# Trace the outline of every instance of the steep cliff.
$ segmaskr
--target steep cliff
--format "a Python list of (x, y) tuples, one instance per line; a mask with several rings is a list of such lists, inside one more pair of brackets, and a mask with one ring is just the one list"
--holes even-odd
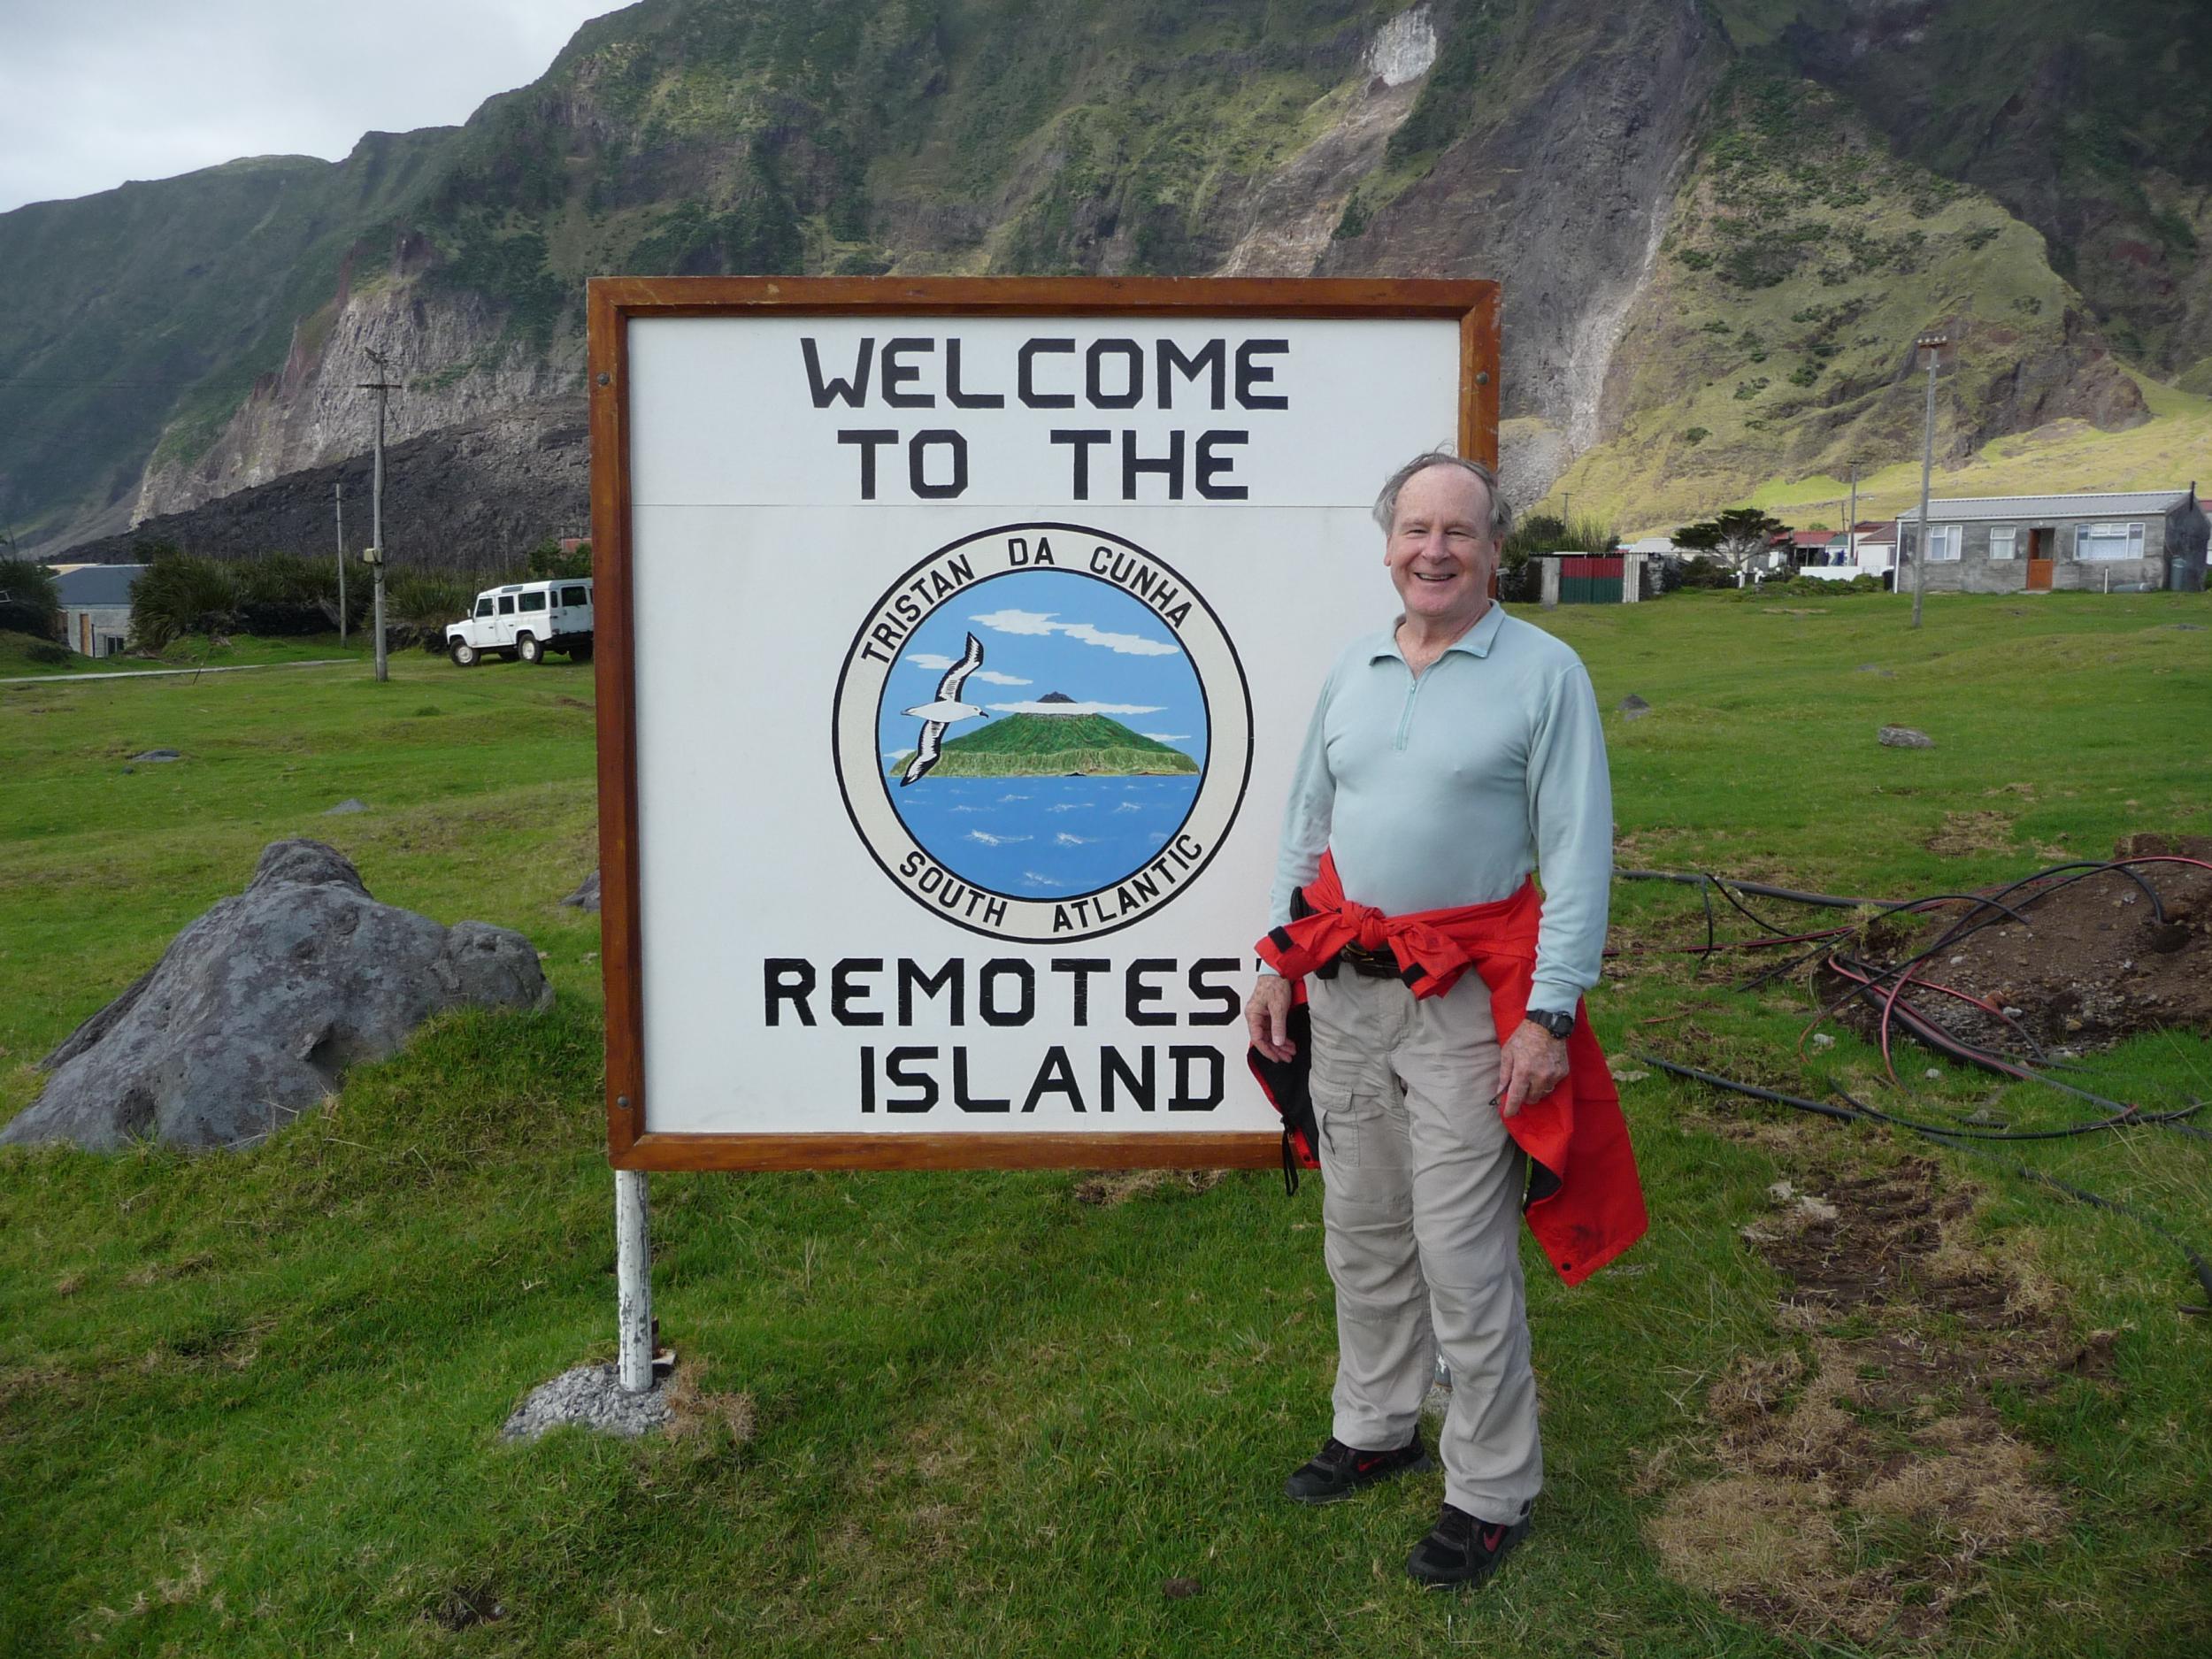
[(428, 288), (419, 280), (427, 252), (419, 238), (403, 240), (389, 267), (357, 288), (351, 284), (350, 260), (335, 296), (296, 325), (283, 368), (260, 378), (211, 447), (194, 457), (165, 443), (148, 465), (138, 491), (134, 520), (176, 512), (341, 457), (359, 455), (373, 442), (376, 403), (360, 388), (380, 379), (398, 383), (403, 394), (388, 401), (388, 446), (449, 428), (474, 428), (489, 420), (529, 413), (550, 423), (580, 424), (584, 407), (580, 338), (571, 329), (538, 342), (512, 336), (498, 310), (480, 294), (452, 288)]
[(1640, 524), (1694, 517), (1776, 476), (1846, 475), (1920, 453), (1925, 394), (1913, 345), (1922, 330), (1940, 329), (1954, 342), (1939, 389), (1939, 458), (1956, 464), (1996, 436), (2070, 418), (2116, 429), (2148, 419), (2143, 398), (2093, 323), (2084, 298), (2050, 269), (2042, 237), (1977, 188), (1947, 180), (1894, 155), (1839, 96), (1782, 76), (1739, 65), (1710, 103), (1694, 162), (1673, 203), (1670, 226), (1625, 323), (1632, 346), (1612, 357), (1594, 438), (1561, 482), (1592, 511)]
[[(2154, 370), (2212, 376), (2202, 343), (2212, 317), (2191, 227), (2209, 223), (2203, 136), (2181, 102), (2135, 88), (2203, 31), (2187, 0), (2116, 0), (2135, 34), (2049, 95), (2062, 16), (2051, 0), (647, 0), (586, 25), (537, 83), (489, 102), (464, 127), (368, 139), (345, 162), (257, 162), (0, 216), (0, 521), (34, 546), (186, 511), (218, 541), (276, 523), (255, 503), (288, 477), (360, 453), (372, 428), (372, 349), (394, 371), (391, 435), (446, 477), (518, 490), (465, 534), (534, 541), (574, 509), (532, 439), (580, 419), (581, 281), (595, 272), (1018, 272), (1487, 274), (1504, 282), (1509, 476), (1525, 502), (1578, 456), (1586, 489), (1697, 502), (1787, 467), (1896, 457), (1901, 342), (1943, 319), (1974, 341), (1950, 421), (1960, 442), (2065, 414), (2119, 424), (2141, 415), (2114, 347)], [(1970, 93), (1914, 65), (1916, 39), (1978, 57)], [(2164, 238), (2149, 265), (2114, 247), (2110, 226), (2147, 226)], [(2085, 120), (2120, 148), (2122, 171), (2078, 157)], [(2008, 55), (1988, 42), (2008, 8), (2037, 50)], [(1949, 113), (1969, 108), (1995, 138), (1966, 144)], [(438, 539), (470, 563), (514, 549), (457, 542), (449, 525)], [(1824, 147), (1856, 162), (1863, 181), (1835, 179)], [(2042, 134), (2032, 166), (2016, 157), (2019, 134)]]

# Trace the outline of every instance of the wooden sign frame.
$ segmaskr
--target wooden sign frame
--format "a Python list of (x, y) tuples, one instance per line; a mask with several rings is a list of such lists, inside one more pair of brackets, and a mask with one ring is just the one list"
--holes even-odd
[(761, 314), (953, 318), (1097, 316), (1455, 320), (1460, 342), (1457, 437), (1460, 453), (1496, 465), (1499, 426), (1499, 285), (1490, 280), (1345, 279), (711, 278), (594, 278), (588, 286), (588, 315), (603, 979), (606, 1007), (605, 1106), (610, 1161), (617, 1169), (668, 1171), (869, 1168), (1269, 1168), (1280, 1162), (1279, 1137), (1271, 1133), (677, 1133), (648, 1130), (640, 902), (639, 806), (634, 689), (628, 324), (634, 319)]

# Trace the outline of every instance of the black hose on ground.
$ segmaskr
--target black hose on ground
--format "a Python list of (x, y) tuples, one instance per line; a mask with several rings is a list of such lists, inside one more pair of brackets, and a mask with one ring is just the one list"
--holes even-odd
[[(1886, 904), (1886, 901), (1809, 893), (1751, 882), (1735, 881), (1724, 883), (1744, 893), (1819, 906), (1849, 909)], [(1705, 874), (1638, 870), (1615, 870), (1616, 879), (1632, 880), (1655, 880), (1701, 886), (1720, 879)]]
[(1839, 1089), (1836, 1091), (1848, 1104), (1842, 1108), (1763, 1088), (1669, 1062), (1654, 1056), (1639, 1054), (1638, 1061), (1714, 1087), (1836, 1118), (1878, 1123), (1923, 1135), (1975, 1141), (2039, 1141), (2065, 1139), (2105, 1130), (2168, 1125), (2203, 1110), (2202, 1102), (2169, 1113), (2147, 1114), (2123, 1107), (2109, 1117), (2040, 1131), (1979, 1129), (1923, 1123), (1872, 1107)]
[[(2048, 1132), (1978, 1132), (1919, 1124), (1864, 1106), (1847, 1094), (1847, 1108), (1785, 1094), (1641, 1053), (1634, 1056), (1642, 1064), (1718, 1088), (1835, 1119), (1889, 1124), (1998, 1164), (2077, 1201), (2129, 1217), (2180, 1251), (2207, 1295), (2205, 1307), (2180, 1304), (2182, 1312), (2200, 1316), (2212, 1315), (2212, 1263), (2159, 1220), (2124, 1202), (2103, 1196), (1973, 1145), (1976, 1140), (2021, 1140), (2061, 1138), (2134, 1123), (2147, 1123), (2183, 1114), (2163, 1114), (2158, 1119), (2139, 1114)], [(2187, 1111), (2202, 1110), (2200, 1102)]]
[[(1712, 874), (1634, 870), (1616, 872), (1622, 879), (1661, 880), (1698, 887), (1707, 916), (1709, 955), (1713, 946), (1712, 889), (1717, 887), (1732, 908), (1763, 929), (1780, 931), (1732, 897), (1736, 890), (1834, 908), (1875, 906), (1884, 915), (1956, 902), (1970, 907), (1923, 949), (1899, 964), (1883, 966), (1819, 945), (1769, 967), (1735, 988), (1746, 992), (1787, 974), (1826, 952), (1828, 964), (1857, 985), (1822, 1010), (1823, 1021), (1848, 1002), (1863, 998), (1880, 1009), (1886, 1058), (1888, 1026), (1893, 1019), (1926, 1046), (1953, 1059), (2018, 1079), (2040, 1082), (2096, 1105), (2118, 1118), (2162, 1124), (2192, 1138), (2212, 1139), (2212, 1131), (2178, 1121), (2187, 1113), (2141, 1114), (2132, 1106), (2049, 1076), (2046, 1068), (2059, 1069), (2016, 1021), (2000, 1013), (2032, 1050), (2035, 1066), (2023, 1065), (1958, 1036), (1931, 1013), (1908, 1003), (1903, 998), (1919, 965), (2003, 917), (2032, 929), (2023, 908), (2099, 874), (2123, 874), (2146, 894), (2154, 921), (2163, 923), (2166, 915), (2155, 890), (2132, 864), (2164, 861), (2161, 856), (2129, 860), (2072, 861), (2050, 866), (1985, 893), (1930, 895), (1901, 902), (1862, 900), (1747, 882), (1732, 882)], [(2030, 893), (2016, 905), (2005, 902), (2008, 896), (2060, 875), (2067, 878)], [(1901, 981), (1895, 992), (1878, 994), (1892, 980)], [(2202, 861), (2177, 857), (2172, 861), (2195, 864)]]

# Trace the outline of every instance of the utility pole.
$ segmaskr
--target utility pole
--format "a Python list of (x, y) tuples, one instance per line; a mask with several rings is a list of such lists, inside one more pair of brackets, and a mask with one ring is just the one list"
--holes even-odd
[(1916, 347), (1926, 354), (1927, 380), (1923, 474), (1915, 560), (1914, 600), (1911, 626), (1917, 630), (1922, 625), (1925, 572), (1931, 551), (1930, 496), (1936, 409), (1936, 383), (1941, 352), (1948, 339), (1941, 333), (1927, 333), (1918, 337)]
[(373, 585), (374, 677), (380, 683), (388, 680), (385, 614), (385, 551), (380, 519), (388, 394), (399, 387), (387, 379), (388, 368), (384, 354), (368, 349), (364, 351), (380, 376), (377, 382), (360, 383), (360, 389), (370, 389), (376, 393), (377, 406), (373, 479), (372, 540), (375, 557), (372, 565)]
[(347, 636), (347, 617), (345, 551), (343, 533), (342, 489), (342, 480), (334, 480), (334, 505), (335, 517), (338, 593), (339, 632), (342, 643)]
[(1847, 564), (1855, 570), (1857, 565), (1856, 550), (1856, 464), (1855, 460), (1848, 466), (1850, 495), (1846, 527)]

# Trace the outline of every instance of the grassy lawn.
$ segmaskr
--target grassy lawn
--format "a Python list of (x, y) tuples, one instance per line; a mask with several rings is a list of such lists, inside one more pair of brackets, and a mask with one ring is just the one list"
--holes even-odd
[[(1623, 1087), (1655, 1217), (1652, 1240), (1572, 1293), (1527, 1255), (1549, 1479), (1531, 1542), (1479, 1598), (1425, 1595), (1401, 1571), (1440, 1493), (1433, 1474), (1318, 1512), (1282, 1502), (1281, 1477), (1326, 1433), (1333, 1337), (1315, 1187), (1287, 1202), (1271, 1175), (1146, 1180), (1049, 1174), (654, 1177), (657, 1310), (687, 1365), (688, 1432), (635, 1446), (568, 1433), (506, 1447), (496, 1427), (530, 1385), (612, 1348), (612, 1204), (600, 1121), (597, 922), (557, 905), (594, 861), (590, 671), (562, 664), (462, 670), (410, 652), (380, 687), (360, 668), (0, 690), (0, 1119), (35, 1094), (35, 1060), (145, 968), (179, 926), (242, 883), (267, 840), (308, 833), (345, 850), (380, 900), (522, 928), (559, 992), (547, 1014), (452, 1018), (253, 1152), (232, 1155), (0, 1153), (0, 1654), (1302, 1654), (1776, 1655), (1804, 1652), (2178, 1655), (2212, 1648), (2212, 1323), (2176, 1311), (2198, 1293), (2169, 1245), (1981, 1159), (1719, 1099), (1655, 1073)], [(1905, 600), (1676, 598), (1544, 618), (1585, 655), (1606, 710), (1633, 691), (1655, 707), (1632, 725), (1609, 712), (1623, 865), (1702, 871), (1896, 897), (1998, 880), (2144, 829), (2212, 833), (2203, 734), (2212, 672), (2204, 596), (1932, 598), (1916, 634)], [(1619, 1066), (1642, 1048), (1810, 1094), (1830, 1076), (1870, 1088), (1879, 1059), (1850, 1035), (1801, 1063), (1806, 988), (1730, 989), (1743, 964), (1634, 953), (1617, 959), (1591, 1010)], [(1906, 1276), (1926, 1289), (1811, 1321), (1788, 1305), (1770, 1251), (1778, 1180), (1815, 1194), (1863, 1182), (1926, 1183), (1943, 1241)], [(1770, 1375), (1783, 1402), (1761, 1419), (1904, 1459), (1940, 1418), (2017, 1453), (2009, 1486), (1962, 1446), (1932, 1461), (2017, 1511), (1962, 1527), (1974, 1506), (1831, 1501), (1840, 1475), (1747, 1447), (1743, 1390)], [(2017, 1161), (2146, 1209), (2212, 1250), (2212, 1143), (2145, 1132), (2006, 1147)], [(2212, 1094), (2212, 1042), (2169, 1033), (2095, 1057), (2095, 1074), (2149, 1106)], [(2083, 1116), (2055, 1093), (1938, 1067), (1909, 1052), (1915, 1102), (2050, 1126)], [(1886, 1342), (1942, 1358), (1918, 1416), (1822, 1392)], [(1705, 925), (1689, 888), (1617, 883), (1618, 943), (1693, 943)], [(1770, 1579), (1745, 1580), (1742, 1543), (1781, 1517), (1822, 1537), (1817, 1558), (1778, 1535)], [(2005, 1288), (2001, 1318), (1934, 1292), (1976, 1276)], [(1918, 726), (1934, 750), (1878, 748), (1882, 722)]]
[(371, 648), (358, 633), (342, 642), (335, 635), (277, 638), (239, 637), (213, 641), (203, 636), (179, 640), (159, 653), (127, 655), (96, 659), (70, 653), (65, 661), (54, 662), (31, 653), (38, 642), (19, 633), (0, 632), (0, 679), (37, 675), (59, 679), (87, 672), (106, 673), (293, 664), (351, 657), (366, 659)]

